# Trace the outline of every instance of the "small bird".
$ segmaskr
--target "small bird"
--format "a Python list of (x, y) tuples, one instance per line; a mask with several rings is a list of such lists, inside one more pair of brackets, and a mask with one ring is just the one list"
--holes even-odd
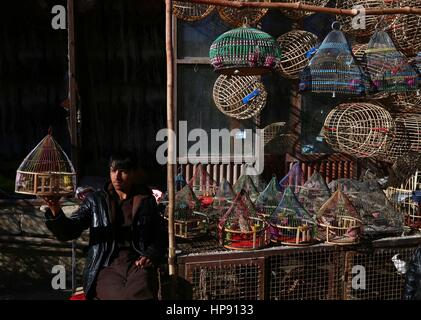
[(405, 261), (399, 259), (399, 254), (397, 254), (393, 256), (392, 259), (391, 259), (394, 264), (395, 268), (396, 268), (398, 273), (401, 274), (405, 274), (407, 270), (406, 263)]

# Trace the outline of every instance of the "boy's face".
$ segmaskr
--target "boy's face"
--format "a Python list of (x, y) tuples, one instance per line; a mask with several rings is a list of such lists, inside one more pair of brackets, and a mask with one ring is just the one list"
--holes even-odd
[(134, 173), (132, 170), (113, 168), (115, 167), (110, 167), (110, 175), (111, 181), (115, 190), (126, 192), (129, 192), (133, 182)]

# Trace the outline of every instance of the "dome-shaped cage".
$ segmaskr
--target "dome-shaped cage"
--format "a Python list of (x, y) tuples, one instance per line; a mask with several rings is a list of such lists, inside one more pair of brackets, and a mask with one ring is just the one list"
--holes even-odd
[(263, 248), (270, 243), (270, 238), (268, 230), (268, 224), (262, 219), (258, 217), (252, 203), (248, 197), (247, 193), (243, 191), (237, 194), (232, 205), (221, 219), (218, 225), (218, 231), (220, 242), (220, 244), (226, 248), (234, 250), (251, 250)]
[(385, 92), (399, 92), (414, 91), (418, 90), (418, 75), (413, 66), (409, 64), (408, 60), (401, 52), (397, 51), (390, 36), (385, 31), (376, 31), (371, 38), (366, 51), (367, 70), (376, 91)]
[[(207, 215), (201, 212), (201, 205), (200, 201), (196, 196), (190, 186), (187, 185), (175, 194), (174, 209), (174, 232), (175, 236), (186, 239), (192, 239), (204, 236), (208, 234), (209, 222)], [(168, 206), (164, 216), (168, 219)]]
[[(342, 26), (342, 30), (346, 33), (352, 35), (356, 37), (370, 37), (374, 32), (382, 16), (374, 15), (367, 15), (362, 18), (358, 19), (352, 16), (339, 15), (335, 16)], [(386, 7), (384, 0), (337, 0), (336, 4), (337, 8), (346, 9), (354, 9), (358, 6), (364, 7), (366, 9), (380, 9)]]
[(250, 175), (242, 174), (236, 182), (233, 187), (233, 190), (235, 194), (236, 194), (240, 193), (243, 189), (247, 194), (248, 196), (254, 203), (259, 195), (259, 192), (253, 181), (253, 180)]
[(280, 36), (277, 40), (280, 46), (282, 54), (280, 62), (277, 66), (276, 69), (283, 77), (291, 79), (298, 79), (300, 72), (304, 70), (304, 68), (308, 66), (310, 51), (318, 45), (319, 41), (317, 36), (310, 32), (299, 30), (294, 30)]
[(215, 104), (220, 111), (226, 115), (238, 119), (248, 119), (258, 115), (266, 105), (267, 97), (267, 92), (260, 78), (256, 76), (232, 76), (220, 75), (214, 84), (213, 93), (213, 97)]
[(316, 222), (301, 205), (290, 187), (287, 187), (284, 192), (281, 201), (271, 215), (269, 220), (270, 226), (271, 238), (272, 242), (296, 246), (309, 245), (314, 242), (316, 227)]
[(249, 75), (259, 75), (269, 72), (278, 64), (281, 57), (281, 51), (278, 44), (274, 38), (268, 34), (258, 29), (245, 27), (241, 27), (226, 32), (218, 37), (211, 45), (209, 54), (211, 63), (216, 72), (224, 74), (244, 76)]
[(337, 190), (320, 209), (317, 214), (317, 224), (318, 228), (317, 233), (317, 238), (322, 241), (342, 245), (353, 244), (359, 241), (362, 230), (362, 222), (357, 211), (347, 196), (339, 190)]
[(390, 113), (383, 108), (373, 104), (365, 103), (345, 103), (336, 107), (330, 112), (325, 120), (323, 128), (323, 135), (326, 141), (334, 150), (348, 154), (357, 157), (372, 157), (381, 152), (388, 150), (393, 142), (395, 131), (395, 123)]
[(61, 196), (69, 195), (74, 193), (76, 184), (76, 174), (72, 164), (68, 157), (59, 144), (55, 140), (51, 134), (48, 134), (29, 154), (20, 165), (17, 171), (15, 187), (15, 192), (18, 193), (42, 196), (50, 196), (54, 195)]
[(312, 216), (316, 214), (324, 203), (328, 200), (331, 195), (330, 191), (327, 185), (325, 180), (318, 171), (314, 171), (314, 172), (311, 176), (303, 185), (298, 187), (297, 197), (300, 203), (307, 212)]
[(266, 188), (259, 194), (255, 203), (255, 206), (258, 213), (261, 216), (265, 219), (268, 219), (279, 203), (282, 197), (276, 176), (273, 176)]
[(264, 145), (266, 145), (275, 138), (280, 137), (284, 135), (285, 127), (285, 122), (276, 122), (271, 124), (270, 124), (263, 128), (263, 141)]
[[(307, 16), (314, 14), (313, 12), (306, 11), (294, 10), (280, 9), (282, 13), (286, 16), (291, 19), (301, 19)], [(306, 0), (302, 1), (290, 0), (281, 0), (278, 2), (290, 3), (294, 3), (299, 2), (303, 4), (309, 5), (320, 6), (325, 6), (328, 4), (329, 0)]]
[[(308, 66), (300, 73), (300, 91), (309, 91), (319, 93), (332, 93), (335, 97), (337, 93), (349, 95), (361, 95), (370, 91), (368, 77), (363, 70), (358, 64), (352, 53), (352, 50), (343, 32), (336, 30), (332, 30), (326, 37), (320, 46), (318, 50), (311, 59)], [(331, 27), (335, 27), (334, 23)]]
[[(220, 6), (222, 7), (218, 7), (218, 11), (221, 18), (226, 22), (233, 26), (237, 27), (241, 26), (245, 24), (254, 26), (259, 23), (261, 19), (265, 16), (268, 10), (267, 8), (252, 8), (248, 7), (244, 8), (224, 7)], [(254, 2), (271, 2), (271, 0), (258, 0)], [(247, 0), (239, 0), (242, 2), (250, 2)]]
[[(421, 49), (421, 16), (413, 14), (403, 14), (397, 16), (393, 23), (391, 27), (391, 35), (395, 44), (399, 50), (403, 52), (409, 57), (415, 56)], [(421, 0), (404, 0), (395, 2), (400, 6), (398, 7), (414, 7), (421, 8)]]
[(212, 5), (192, 3), (187, 2), (183, 1), (173, 1), (173, 13), (178, 19), (190, 22), (198, 21), (206, 17), (212, 13), (216, 6)]

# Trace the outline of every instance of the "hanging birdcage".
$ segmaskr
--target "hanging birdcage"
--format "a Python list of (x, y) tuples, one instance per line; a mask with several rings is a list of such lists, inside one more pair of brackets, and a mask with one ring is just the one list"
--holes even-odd
[(201, 201), (202, 205), (209, 205), (213, 202), (211, 201), (217, 190), (217, 185), (214, 180), (206, 170), (205, 166), (198, 164), (195, 168), (193, 175), (188, 184), (191, 188), (200, 201)]
[[(220, 6), (222, 7), (218, 7), (218, 11), (221, 18), (228, 23), (236, 27), (243, 26), (241, 25), (245, 24), (254, 26), (265, 16), (268, 10), (267, 8), (249, 8), (251, 7), (241, 8), (226, 7)], [(258, 0), (254, 2), (271, 2), (271, 0)], [(249, 2), (249, 0), (239, 0), (242, 2)]]
[(363, 224), (362, 231), (362, 236), (367, 239), (379, 238), (389, 236), (398, 236), (402, 234), (403, 230), (403, 219), (402, 214), (395, 210), (393, 206), (388, 200), (385, 195), (376, 178), (375, 179), (360, 181), (352, 179), (340, 179), (330, 182), (329, 187), (332, 192), (339, 190), (347, 196), (358, 213), (359, 218), (361, 219)]
[(220, 75), (216, 81), (213, 88), (213, 98), (216, 106), (224, 114), (237, 119), (248, 119), (259, 115), (263, 108), (265, 107), (267, 98), (267, 92), (260, 78), (256, 76), (232, 76)]
[(386, 194), (388, 198), (394, 206), (404, 217), (405, 221), (405, 225), (413, 229), (421, 230), (421, 220), (420, 205), (414, 201), (413, 196), (413, 192), (417, 190), (421, 190), (421, 171), (416, 171), (414, 175), (409, 178), (405, 183), (398, 187), (390, 187), (386, 190)]
[(311, 176), (302, 186), (298, 186), (298, 190), (297, 197), (300, 203), (303, 207), (311, 216), (315, 215), (323, 204), (328, 200), (331, 195), (330, 191), (327, 185), (325, 180), (318, 171), (314, 171), (314, 172)]
[[(314, 14), (313, 12), (297, 10), (293, 10), (281, 9), (282, 13), (289, 18), (294, 19), (301, 19), (307, 16)], [(329, 1), (330, 0), (306, 0), (302, 1), (290, 0), (281, 0), (278, 2), (293, 3), (299, 2), (302, 4), (318, 6), (322, 6), (323, 7), (327, 5)]]
[(307, 91), (319, 93), (332, 93), (334, 98), (336, 94), (355, 95), (361, 95), (369, 92), (369, 85), (368, 78), (364, 71), (358, 64), (352, 53), (352, 51), (345, 36), (339, 29), (339, 24), (335, 22), (332, 26), (332, 30), (326, 37), (320, 46), (318, 50), (311, 59), (308, 66), (300, 73), (300, 91)]
[(319, 42), (317, 36), (310, 32), (299, 30), (294, 30), (280, 36), (277, 40), (281, 48), (282, 56), (279, 64), (277, 65), (276, 69), (283, 77), (291, 79), (298, 79), (300, 72), (304, 70), (304, 68), (308, 66), (309, 60), (309, 52), (315, 49)]
[(397, 113), (421, 113), (421, 95), (418, 91), (416, 92), (403, 92), (396, 94), (391, 95), (390, 98), (386, 101), (386, 105), (388, 109), (392, 112)]
[[(336, 17), (338, 21), (342, 24), (344, 32), (352, 35), (358, 37), (367, 37), (371, 36), (374, 32), (382, 16), (374, 15), (365, 15), (360, 18), (352, 16), (338, 15)], [(360, 9), (364, 8), (365, 10), (374, 8), (376, 9), (385, 8), (385, 2), (382, 0), (337, 0), (336, 8), (345, 9)]]
[(279, 203), (282, 197), (276, 176), (273, 176), (271, 180), (265, 189), (259, 195), (257, 199), (255, 204), (257, 213), (265, 219), (268, 219)]
[(395, 123), (390, 113), (383, 108), (373, 104), (365, 103), (345, 103), (336, 107), (330, 112), (325, 120), (323, 128), (323, 135), (326, 141), (334, 150), (348, 154), (358, 158), (371, 157), (381, 152), (387, 151), (393, 142), (395, 131)]
[(399, 92), (414, 91), (418, 90), (418, 75), (414, 68), (409, 63), (406, 57), (401, 52), (397, 51), (393, 41), (385, 31), (376, 31), (371, 38), (366, 51), (367, 69), (368, 72), (375, 90), (382, 92)]
[(211, 14), (215, 7), (214, 5), (210, 5), (193, 3), (182, 1), (173, 1), (173, 13), (177, 18), (185, 21), (192, 22), (200, 20), (206, 17)]
[[(421, 16), (413, 14), (402, 14), (397, 16), (393, 23), (391, 27), (391, 35), (395, 44), (399, 50), (403, 52), (409, 57), (415, 56), (421, 49), (421, 31), (420, 27), (421, 23)], [(397, 1), (398, 7), (421, 7), (421, 0), (403, 0), (401, 1)]]
[[(174, 204), (174, 233), (176, 237), (187, 239), (193, 239), (207, 235), (209, 224), (208, 218), (205, 214), (201, 212), (201, 203), (188, 184), (185, 187), (176, 193)], [(164, 217), (168, 218), (168, 206)]]
[(226, 32), (218, 37), (211, 45), (209, 54), (211, 63), (216, 72), (229, 75), (236, 75), (240, 76), (253, 75), (260, 75), (271, 71), (278, 64), (281, 57), (281, 52), (278, 44), (274, 38), (268, 34), (258, 29), (246, 27), (240, 27)]
[(353, 244), (358, 242), (362, 231), (362, 222), (355, 208), (345, 194), (339, 190), (337, 190), (320, 209), (317, 214), (317, 224), (318, 228), (317, 233), (317, 239), (330, 243), (342, 245)]
[(264, 145), (268, 144), (270, 141), (280, 136), (282, 131), (285, 129), (285, 122), (275, 122), (277, 123), (273, 123), (267, 126), (263, 129), (263, 141)]
[(234, 250), (253, 250), (262, 248), (266, 246), (270, 243), (270, 238), (268, 230), (268, 224), (262, 219), (257, 216), (251, 202), (248, 198), (247, 194), (243, 191), (237, 194), (232, 205), (221, 219), (218, 225), (218, 231), (220, 242), (220, 244), (226, 248)]
[(304, 181), (304, 177), (300, 162), (297, 162), (293, 164), (291, 162), (289, 172), (281, 179), (279, 183), (280, 190), (281, 194), (285, 192), (286, 188), (290, 187), (294, 194), (298, 194), (299, 190), (299, 187), (303, 185)]
[(254, 203), (259, 195), (259, 191), (257, 189), (250, 175), (242, 174), (239, 178), (235, 183), (233, 187), (233, 190), (235, 194), (237, 194), (244, 190), (250, 198), (253, 203)]
[(16, 174), (15, 191), (17, 193), (27, 194), (39, 196), (62, 196), (74, 194), (76, 183), (76, 174), (71, 162), (66, 154), (52, 136), (50, 131), (48, 135), (34, 148), (24, 160), (19, 167)]
[(316, 229), (316, 225), (315, 221), (301, 205), (294, 194), (291, 188), (287, 186), (280, 202), (270, 217), (270, 229), (272, 242), (288, 245), (299, 246), (312, 244), (314, 241)]

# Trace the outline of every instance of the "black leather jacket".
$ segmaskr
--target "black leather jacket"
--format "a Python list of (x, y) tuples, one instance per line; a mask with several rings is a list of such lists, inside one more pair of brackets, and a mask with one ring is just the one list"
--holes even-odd
[(404, 294), (404, 300), (421, 300), (421, 247), (418, 247), (415, 252), (410, 261), (407, 268), (405, 285)]
[[(59, 241), (68, 241), (78, 238), (85, 229), (90, 229), (90, 236), (88, 252), (83, 277), (83, 283), (84, 291), (88, 299), (94, 298), (95, 291), (93, 285), (100, 269), (110, 264), (110, 260), (115, 246), (115, 240), (111, 223), (110, 208), (110, 194), (105, 190), (95, 192), (88, 195), (77, 211), (67, 218), (62, 211), (54, 218), (50, 210), (45, 213), (47, 226)], [(165, 232), (165, 224), (163, 219), (158, 213), (155, 199), (148, 188), (148, 194), (140, 194), (133, 197), (133, 205), (135, 212), (132, 225), (132, 247), (139, 255), (149, 257), (155, 265), (161, 264), (166, 253), (167, 243), (167, 236)]]

